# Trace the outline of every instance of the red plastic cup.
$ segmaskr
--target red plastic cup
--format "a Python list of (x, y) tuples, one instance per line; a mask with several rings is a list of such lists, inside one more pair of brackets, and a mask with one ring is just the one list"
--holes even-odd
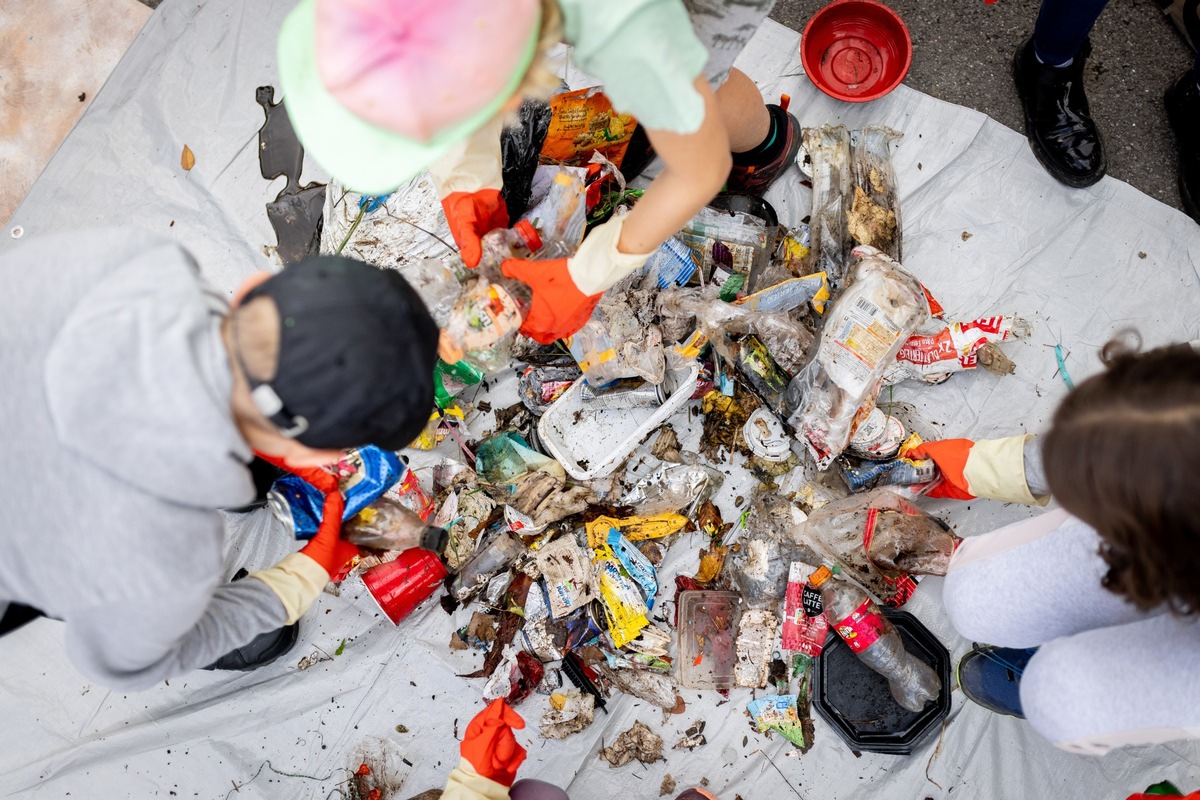
[(397, 559), (374, 567), (363, 573), (362, 578), (370, 594), (384, 613), (396, 625), (407, 616), (423, 601), (432, 595), (443, 582), (448, 573), (440, 559), (430, 551), (418, 548), (411, 548), (400, 553)]
[(822, 91), (833, 98), (848, 102), (866, 102), (884, 96), (901, 83), (911, 66), (912, 44), (908, 29), (896, 12), (877, 0), (836, 0), (815, 13), (805, 27), (800, 44), (802, 66), (810, 80)]

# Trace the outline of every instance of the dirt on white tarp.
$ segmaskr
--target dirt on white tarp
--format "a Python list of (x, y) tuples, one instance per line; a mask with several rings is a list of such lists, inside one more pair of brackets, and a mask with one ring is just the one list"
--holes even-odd
[[(441, 785), (457, 759), (457, 740), (479, 707), (484, 681), (455, 677), (479, 667), (478, 651), (449, 649), (450, 632), (470, 621), (470, 607), (451, 617), (430, 602), (396, 628), (381, 615), (359, 581), (348, 581), (337, 595), (325, 594), (303, 619), (297, 648), (277, 663), (249, 674), (194, 672), (137, 695), (112, 692), (85, 682), (65, 658), (60, 624), (43, 619), (0, 641), (0, 794), (33, 797), (326, 798), (369, 753), (390, 772), (391, 797), (406, 798)], [(1086, 191), (1058, 185), (1034, 160), (1022, 136), (977, 113), (903, 88), (867, 106), (840, 104), (818, 93), (800, 73), (796, 33), (767, 22), (737, 62), (772, 100), (786, 91), (802, 124), (885, 125), (906, 134), (895, 146), (894, 163), (903, 213), (905, 267), (929, 287), (953, 319), (1014, 312), (1033, 322), (1033, 335), (1004, 346), (1017, 371), (1003, 379), (977, 369), (937, 386), (899, 386), (894, 393), (947, 436), (985, 437), (1043, 430), (1065, 390), (1051, 345), (1061, 342), (1075, 381), (1099, 371), (1098, 349), (1117, 329), (1136, 324), (1148, 345), (1198, 338), (1200, 229), (1185, 216), (1108, 177)], [(275, 35), (293, 0), (210, 0), (203, 4), (167, 3), (158, 10), (12, 219), (29, 236), (96, 225), (134, 225), (177, 238), (193, 251), (208, 279), (229, 293), (251, 271), (272, 266), (263, 249), (275, 242), (263, 207), (280, 191), (259, 177), (256, 133), (263, 119), (254, 88), (278, 82), (274, 70)], [(674, 716), (628, 695), (615, 695), (589, 728), (562, 741), (545, 741), (536, 733), (549, 699), (536, 693), (517, 708), (529, 725), (517, 736), (530, 752), (521, 774), (565, 786), (573, 798), (656, 797), (669, 776), (681, 788), (703, 782), (722, 798), (1080, 798), (1121, 797), (1162, 779), (1195, 789), (1200, 768), (1200, 742), (1124, 749), (1097, 760), (1058, 752), (1017, 719), (995, 716), (965, 701), (958, 690), (943, 731), (908, 757), (851, 752), (819, 718), (814, 748), (802, 757), (783, 739), (755, 734), (744, 711), (753, 690), (734, 689), (726, 703), (717, 693), (680, 690), (688, 708)], [(264, 512), (229, 519), (228, 571), (266, 566), (294, 546)], [(702, 722), (704, 743), (691, 749), (664, 749), (665, 761), (612, 767), (597, 754), (639, 721), (670, 746)], [(925, 504), (965, 537), (1041, 511), (982, 502)], [(940, 607), (941, 580), (929, 577), (907, 605), (957, 657), (971, 645), (951, 629)], [(810, 193), (794, 170), (767, 194), (784, 224), (795, 225), (809, 213)], [(695, 566), (700, 536), (672, 546), (659, 572), (662, 586)], [(714, 500), (727, 520), (737, 517), (736, 500), (754, 479), (733, 467)], [(685, 410), (673, 418), (685, 451), (696, 452), (700, 427)], [(499, 409), (516, 401), (511, 377), (477, 395)], [(179, 152), (186, 142), (197, 157), (190, 173), (179, 168)], [(430, 482), (430, 455), (413, 461), (421, 480)], [(467, 420), (476, 434), (488, 426), (484, 414)], [(321, 170), (309, 161), (303, 180), (321, 180)]]

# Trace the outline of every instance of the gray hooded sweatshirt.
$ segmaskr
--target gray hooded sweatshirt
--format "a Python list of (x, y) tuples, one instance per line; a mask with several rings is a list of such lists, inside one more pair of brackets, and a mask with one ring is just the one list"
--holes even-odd
[(219, 295), (204, 286), (192, 257), (178, 245), (140, 230), (90, 230), (28, 241), (0, 258), (0, 484), (0, 613), (9, 602), (22, 602), (66, 623), (66, 651), (80, 670), (99, 684), (134, 690), (203, 666), (284, 622), (286, 612), (277, 597), (259, 580), (222, 583), (224, 527), (218, 509), (246, 504), (254, 494), (247, 465), (252, 455), (234, 423), (230, 407), (232, 377), (218, 328), (227, 308)]

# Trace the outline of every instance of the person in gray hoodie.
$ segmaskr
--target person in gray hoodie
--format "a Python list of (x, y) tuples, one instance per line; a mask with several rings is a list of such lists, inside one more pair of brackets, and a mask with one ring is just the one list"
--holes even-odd
[[(80, 231), (28, 241), (0, 258), (0, 369), (5, 377), (0, 399), (0, 633), (41, 614), (63, 621), (67, 654), (88, 679), (116, 689), (140, 689), (203, 666), (256, 666), (237, 657), (238, 649), (258, 640), (261, 663), (279, 655), (296, 637), (284, 635), (357, 550), (339, 538), (342, 499), (332, 475), (317, 468), (336, 460), (344, 449), (369, 443), (399, 450), (417, 436), (431, 409), (437, 328), (421, 300), (398, 273), (340, 257), (317, 257), (248, 281), (230, 305), (205, 285), (191, 256), (176, 243), (137, 230)], [(224, 528), (219, 509), (247, 505), (256, 495), (249, 466), (255, 451), (316, 481), (327, 496), (323, 529), (302, 549), (236, 583), (222, 582)]]

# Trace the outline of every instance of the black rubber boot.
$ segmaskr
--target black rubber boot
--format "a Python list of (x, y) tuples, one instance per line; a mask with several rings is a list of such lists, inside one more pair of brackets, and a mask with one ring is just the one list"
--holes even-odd
[(298, 622), (260, 635), (249, 643), (228, 653), (202, 669), (213, 670), (249, 671), (271, 663), (292, 649), (298, 638)]
[(1082, 78), (1085, 62), (1091, 51), (1090, 43), (1085, 43), (1068, 67), (1051, 67), (1038, 62), (1031, 38), (1018, 49), (1013, 62), (1014, 79), (1023, 106), (1026, 134), (1035, 155), (1045, 168), (1059, 181), (1074, 188), (1081, 188), (1095, 184), (1105, 174), (1106, 164), (1100, 134), (1091, 116)]
[(1193, 71), (1189, 70), (1166, 91), (1165, 100), (1169, 123), (1174, 133), (1179, 153), (1179, 187), (1184, 210), (1200, 224), (1200, 91)]
[[(292, 649), (298, 638), (298, 622), (259, 635), (249, 643), (226, 654), (203, 669), (211, 670), (249, 671), (269, 664)], [(246, 577), (249, 573), (244, 569), (239, 569), (231, 580), (235, 582)]]

